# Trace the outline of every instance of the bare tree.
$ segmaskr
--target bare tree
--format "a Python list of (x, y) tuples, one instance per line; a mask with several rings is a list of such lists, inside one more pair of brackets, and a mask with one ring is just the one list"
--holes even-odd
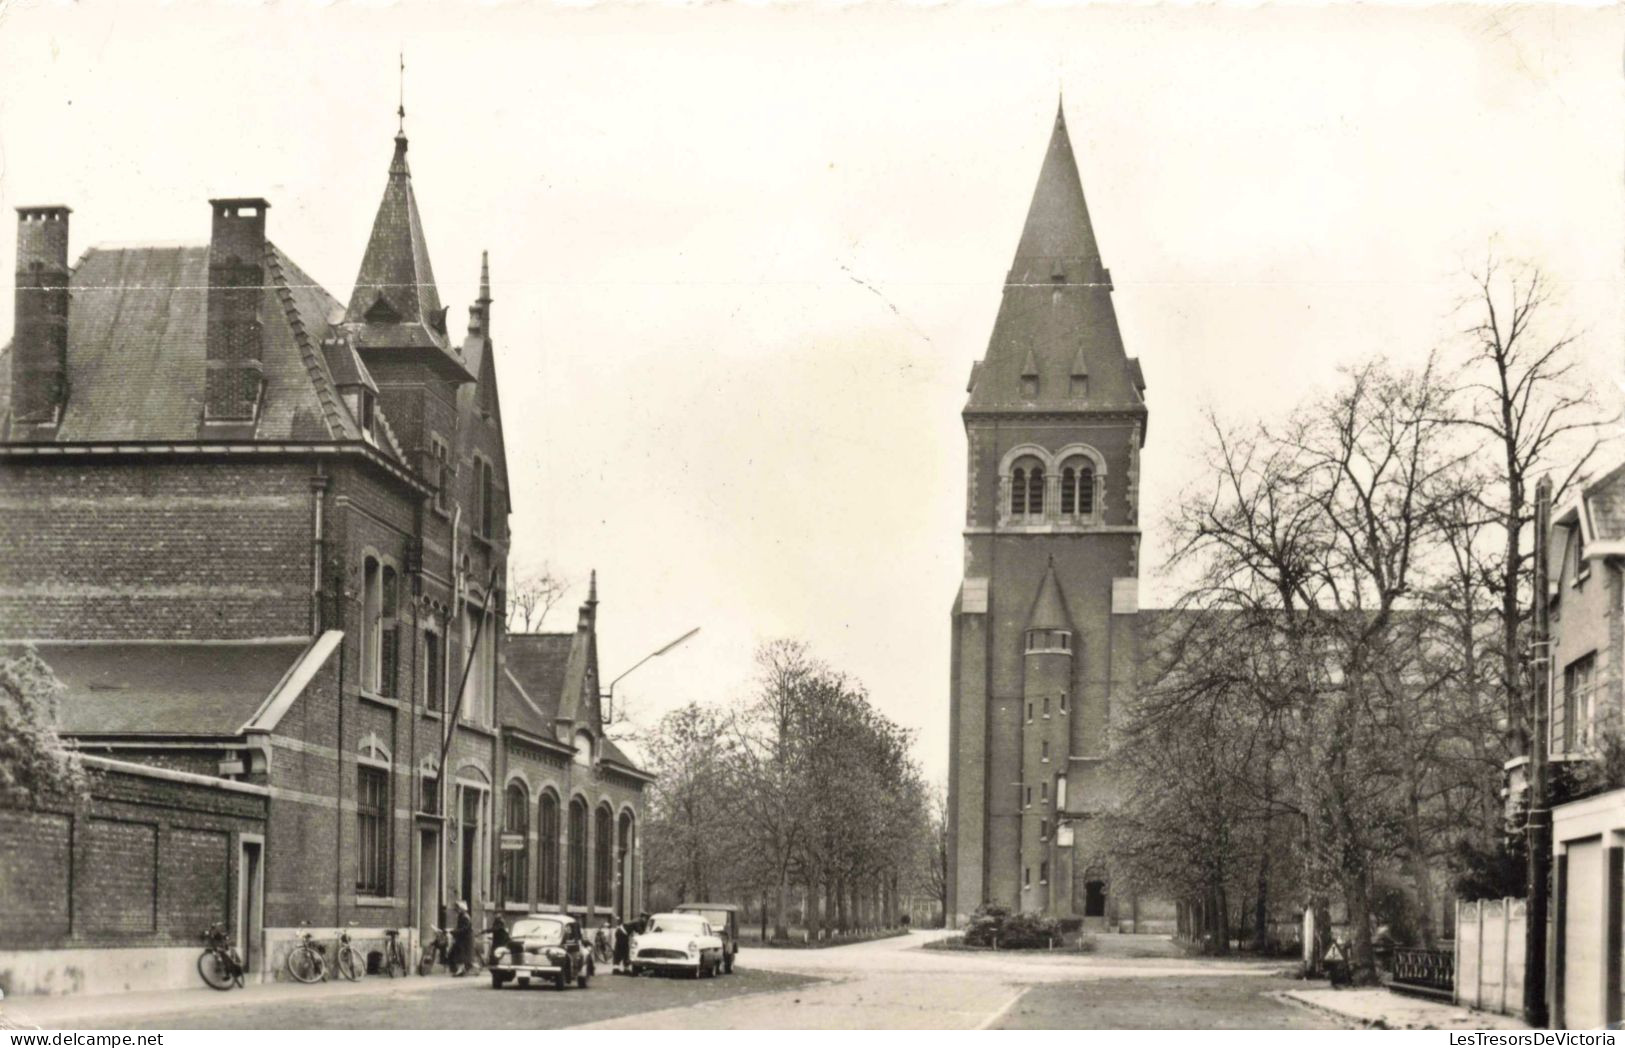
[(551, 566), (545, 562), (535, 569), (522, 568), (516, 562), (510, 561), (507, 597), (507, 632), (534, 632), (540, 630), (552, 608), (562, 600), (569, 588), (569, 581), (555, 573)]
[(1571, 331), (1552, 333), (1542, 323), (1553, 296), (1552, 281), (1534, 264), (1504, 261), (1491, 254), (1471, 277), (1472, 289), (1460, 307), (1475, 314), (1464, 332), (1467, 344), (1461, 385), (1451, 421), (1482, 434), (1495, 463), (1494, 483), (1485, 486), (1479, 502), (1499, 526), (1502, 554), (1491, 584), (1499, 605), (1500, 631), (1499, 662), (1507, 728), (1523, 753), (1528, 751), (1528, 683), (1522, 670), (1523, 634), (1532, 600), (1529, 550), (1523, 534), (1533, 523), (1532, 486), (1536, 474), (1555, 470), (1556, 497), (1560, 499), (1597, 451), (1599, 428), (1611, 420), (1601, 415), (1588, 384), (1581, 380), (1573, 353), (1578, 336)]

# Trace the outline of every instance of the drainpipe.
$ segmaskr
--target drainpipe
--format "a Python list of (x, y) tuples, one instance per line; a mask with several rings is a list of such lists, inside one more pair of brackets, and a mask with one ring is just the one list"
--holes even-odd
[[(344, 759), (346, 752), (344, 731), (346, 702), (345, 687), (346, 652), (349, 638), (345, 636), (338, 645), (338, 684), (336, 757), (335, 810), (335, 878), (334, 925), (342, 928), (343, 860), (343, 797), (345, 777)], [(335, 605), (335, 625), (341, 632), (345, 630), (346, 590), (342, 574), (337, 581)]]
[(311, 616), (312, 637), (320, 636), (322, 629), (322, 578), (324, 554), (324, 498), (328, 483), (324, 462), (317, 460), (315, 474), (311, 479), (313, 526)]
[[(442, 688), (442, 735), (437, 780), (441, 821), (439, 866), (440, 904), (440, 924), (448, 925), (446, 908), (448, 898), (447, 853), (451, 828), (451, 792), (452, 780), (448, 774), (449, 750), (455, 727), (453, 716), (447, 702), (448, 689)], [(451, 527), (449, 575), (452, 583), (451, 601), (442, 635), (442, 682), (449, 681), (451, 624), (458, 608), (458, 600), (463, 583), (458, 556), (462, 504), (455, 504)]]

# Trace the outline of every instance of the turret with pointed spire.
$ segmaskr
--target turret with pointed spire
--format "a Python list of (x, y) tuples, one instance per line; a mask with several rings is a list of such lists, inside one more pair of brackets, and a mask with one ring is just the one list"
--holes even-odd
[[(446, 310), (442, 308), (407, 160), (408, 142), (403, 126), (396, 136), (385, 188), (343, 321), (370, 364), (380, 355), (427, 364), (451, 382), (473, 379), (447, 331)], [(404, 121), (404, 107), (399, 111)]]

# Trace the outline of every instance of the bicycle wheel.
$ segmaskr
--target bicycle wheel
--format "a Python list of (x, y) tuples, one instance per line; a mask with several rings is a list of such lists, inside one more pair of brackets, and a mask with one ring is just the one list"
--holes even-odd
[(357, 981), (366, 974), (366, 961), (358, 949), (351, 945), (345, 945), (340, 950), (337, 961), (338, 969), (343, 976), (350, 981)]
[(232, 988), (235, 982), (229, 960), (219, 949), (211, 948), (206, 950), (198, 957), (197, 964), (199, 973), (207, 985), (214, 989), (222, 991)]
[(241, 957), (233, 946), (229, 951), (229, 958), (235, 987), (242, 988), (245, 983), (245, 969)]
[(386, 974), (391, 978), (403, 977), (408, 973), (404, 955), (398, 945), (388, 951), (385, 967)]
[(313, 949), (308, 946), (301, 946), (289, 953), (286, 964), (287, 971), (290, 977), (301, 983), (313, 983), (322, 977), (322, 964), (317, 958)]

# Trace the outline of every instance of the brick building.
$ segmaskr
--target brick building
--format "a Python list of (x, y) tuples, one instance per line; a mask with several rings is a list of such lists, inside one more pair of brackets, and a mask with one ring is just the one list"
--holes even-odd
[[(19, 208), (15, 333), (0, 362), (0, 641), (33, 643), (67, 687), (60, 731), (84, 753), (182, 776), (188, 787), (258, 798), (257, 830), (236, 826), (198, 884), (252, 899), (224, 910), (253, 970), (273, 974), (304, 923), (321, 933), (350, 924), (363, 948), (378, 946), (387, 927), (405, 929), (410, 949), (461, 898), (482, 925), (498, 907), (569, 906), (583, 913), (636, 902), (643, 773), (603, 736), (596, 698), (596, 588), (573, 634), (508, 639), (503, 628), (510, 508), (487, 262), (461, 340), (452, 335), (437, 291), (401, 132), (395, 139), (382, 200), (347, 303), (327, 293), (267, 236), (269, 202), (253, 197), (210, 200), (209, 242), (188, 247), (88, 248), (70, 267), (68, 207)], [(39, 951), (71, 953), (86, 985), (108, 989), (176, 976), (172, 966), (139, 964), (123, 951), (198, 939), (198, 907), (144, 937), (122, 938), (93, 921), (43, 926), (21, 938), (0, 929), (0, 973), (32, 972), (6, 990), (64, 987)], [(0, 879), (0, 914), (29, 910), (37, 881)], [(0, 832), (0, 869), (17, 860), (23, 839)], [(145, 902), (114, 886), (101, 905), (139, 909)], [(573, 891), (576, 853), (586, 856), (584, 894)], [(60, 873), (79, 893), (83, 867), (71, 862)], [(538, 655), (566, 649), (559, 671)]]
[(984, 359), (973, 365), (963, 415), (968, 445), (964, 580), (952, 610), (949, 812), (949, 916), (956, 924), (983, 903), (1084, 920), (1091, 927), (1173, 931), (1173, 905), (1111, 890), (1111, 858), (1092, 835), (1091, 820), (1113, 797), (1104, 766), (1112, 707), (1133, 693), (1141, 673), (1141, 624), (1138, 603), (1139, 453), (1146, 436), (1145, 382), (1137, 359), (1127, 357), (1111, 300), (1112, 283), (1096, 242), (1063, 114), (1059, 110)]

